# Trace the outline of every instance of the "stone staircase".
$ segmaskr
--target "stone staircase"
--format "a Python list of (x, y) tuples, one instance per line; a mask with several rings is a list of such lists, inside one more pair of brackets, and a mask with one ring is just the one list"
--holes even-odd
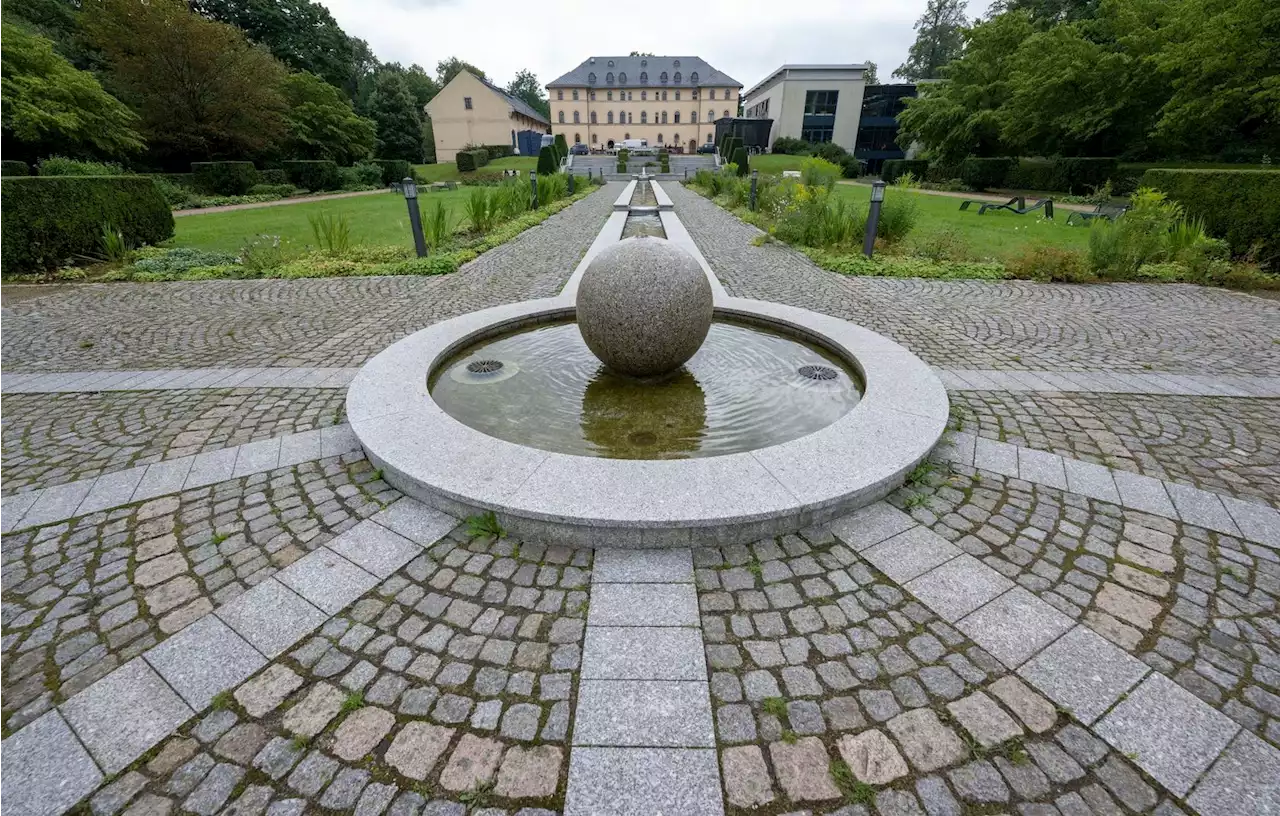
[(659, 178), (674, 179), (684, 179), (686, 172), (690, 175), (700, 169), (715, 169), (715, 157), (710, 154), (697, 154), (687, 155), (673, 154), (669, 156), (670, 174), (658, 174), (659, 162), (656, 155), (634, 156), (629, 159), (627, 173), (618, 173), (617, 168), (617, 156), (594, 154), (583, 156), (572, 156), (571, 171), (576, 174), (585, 175), (589, 170), (592, 175), (604, 174), (608, 180), (629, 180), (632, 174), (640, 173), (646, 162), (653, 162), (654, 166), (648, 168), (648, 174)]

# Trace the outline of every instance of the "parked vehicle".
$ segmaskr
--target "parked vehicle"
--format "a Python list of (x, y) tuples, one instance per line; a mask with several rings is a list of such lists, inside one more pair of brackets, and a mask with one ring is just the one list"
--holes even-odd
[(582, 143), (576, 143), (571, 145), (569, 151), (571, 155), (588, 155), (590, 151), (587, 145)]
[(554, 135), (550, 134), (542, 134), (541, 140), (540, 147), (545, 147), (550, 146), (554, 144)]
[(716, 144), (708, 142), (703, 144), (698, 147), (697, 152), (700, 154), (713, 154), (717, 152)]
[(616, 149), (626, 149), (633, 154), (640, 155), (654, 153), (654, 149), (650, 147), (647, 139), (627, 139), (616, 143)]

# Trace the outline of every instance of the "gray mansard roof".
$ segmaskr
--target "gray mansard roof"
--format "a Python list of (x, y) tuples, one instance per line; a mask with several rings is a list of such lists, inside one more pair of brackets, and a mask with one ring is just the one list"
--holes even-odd
[[(588, 59), (569, 72), (549, 83), (546, 87), (638, 88), (653, 87), (666, 88), (724, 86), (742, 88), (741, 83), (716, 69), (699, 57), (675, 56), (632, 57), (622, 56), (596, 56)], [(612, 83), (607, 81), (611, 73), (614, 79)], [(665, 71), (667, 78), (665, 82), (661, 79)], [(678, 72), (681, 81), (674, 81)]]

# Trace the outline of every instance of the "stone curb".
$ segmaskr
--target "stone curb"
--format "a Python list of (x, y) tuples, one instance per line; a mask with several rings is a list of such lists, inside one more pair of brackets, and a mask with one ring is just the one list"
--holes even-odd
[(1082, 393), (1110, 393), (1251, 398), (1280, 398), (1280, 377), (1238, 376), (1222, 377), (1180, 374), (1168, 372), (1122, 372), (1047, 370), (941, 369), (936, 372), (949, 390)]
[(2, 391), (6, 394), (55, 393), (241, 388), (326, 388), (339, 389), (347, 387), (358, 372), (358, 368), (242, 368), (163, 369), (140, 371), (22, 372), (5, 374)]

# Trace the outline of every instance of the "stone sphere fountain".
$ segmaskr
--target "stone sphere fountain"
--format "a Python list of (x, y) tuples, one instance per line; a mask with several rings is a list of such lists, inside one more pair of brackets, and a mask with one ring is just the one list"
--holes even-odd
[(662, 238), (639, 237), (622, 240), (600, 253), (587, 267), (581, 281), (576, 301), (578, 327), (588, 348), (614, 372), (637, 378), (650, 378), (670, 373), (691, 359), (702, 345), (710, 329), (714, 311), (712, 290), (700, 265), (689, 252)]

